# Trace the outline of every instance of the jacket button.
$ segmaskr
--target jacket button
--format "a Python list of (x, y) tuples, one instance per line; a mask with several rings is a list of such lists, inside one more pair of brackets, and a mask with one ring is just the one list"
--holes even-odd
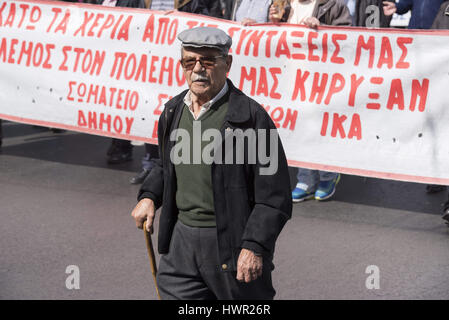
[(226, 270), (228, 266), (226, 265), (228, 264), (222, 264), (222, 269), (225, 270)]

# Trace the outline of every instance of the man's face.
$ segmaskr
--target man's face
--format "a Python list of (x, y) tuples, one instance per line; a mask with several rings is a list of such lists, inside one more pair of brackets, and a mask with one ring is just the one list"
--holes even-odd
[[(218, 50), (210, 48), (182, 48), (182, 61), (184, 61), (184, 74), (191, 92), (201, 100), (205, 102), (210, 100), (221, 90), (224, 85), (232, 63), (232, 56), (223, 57), (223, 54)], [(201, 65), (199, 59), (201, 58), (206, 58)], [(192, 68), (192, 63), (194, 63)]]

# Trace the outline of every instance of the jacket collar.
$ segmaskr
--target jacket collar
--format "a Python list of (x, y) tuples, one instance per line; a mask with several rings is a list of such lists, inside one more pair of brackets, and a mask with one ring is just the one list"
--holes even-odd
[[(231, 80), (227, 79), (227, 81), (229, 88), (229, 94), (228, 109), (227, 113), (224, 120), (233, 123), (244, 123), (250, 119), (250, 101), (248, 97), (241, 91), (234, 86)], [(176, 96), (171, 100), (166, 103), (165, 106), (168, 110), (169, 113), (173, 113), (177, 106), (184, 104), (183, 99), (189, 90), (185, 90), (180, 94)], [(180, 110), (181, 108), (177, 109)]]
[(248, 97), (241, 91), (234, 86), (231, 80), (227, 79), (230, 92), (228, 106), (228, 111), (226, 115), (225, 120), (234, 123), (244, 123), (250, 119), (250, 101)]
[[(321, 14), (321, 15), (331, 7), (334, 5), (335, 1), (333, 0), (317, 0), (313, 15), (318, 19), (321, 18), (317, 15)], [(320, 12), (320, 8), (322, 7), (321, 11), (322, 10), (325, 10)]]

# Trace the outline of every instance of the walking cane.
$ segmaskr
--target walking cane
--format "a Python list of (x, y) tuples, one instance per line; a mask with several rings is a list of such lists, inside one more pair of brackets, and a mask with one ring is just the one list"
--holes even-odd
[(161, 300), (156, 279), (157, 269), (152, 241), (151, 234), (147, 231), (146, 226), (146, 220), (143, 225), (144, 234), (145, 234), (147, 250), (150, 262), (151, 270), (156, 290), (157, 295), (159, 300)]

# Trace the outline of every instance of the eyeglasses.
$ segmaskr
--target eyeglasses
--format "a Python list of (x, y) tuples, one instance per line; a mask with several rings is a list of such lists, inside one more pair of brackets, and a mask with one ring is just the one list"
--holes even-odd
[(223, 55), (218, 55), (216, 56), (210, 56), (194, 58), (186, 58), (179, 60), (181, 61), (181, 65), (187, 70), (191, 70), (195, 67), (197, 62), (199, 61), (202, 67), (206, 68), (207, 69), (212, 69), (216, 64), (217, 59), (223, 57), (227, 57)]

